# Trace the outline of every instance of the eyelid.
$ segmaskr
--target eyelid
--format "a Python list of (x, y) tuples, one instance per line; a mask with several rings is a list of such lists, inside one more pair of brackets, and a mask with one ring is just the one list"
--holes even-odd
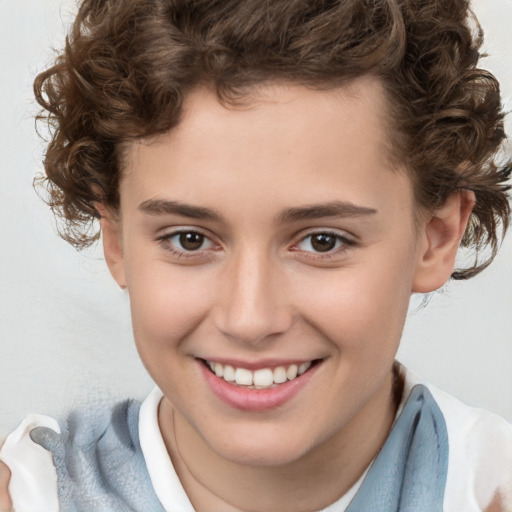
[(200, 234), (208, 239), (212, 239), (214, 237), (210, 231), (198, 226), (192, 225), (176, 225), (174, 226), (168, 226), (164, 228), (159, 230), (155, 238), (157, 239), (168, 238), (183, 233), (187, 233), (191, 232)]
[(296, 235), (297, 243), (311, 236), (316, 235), (323, 234), (332, 236), (345, 241), (348, 243), (356, 243), (358, 238), (354, 235), (344, 230), (333, 228), (324, 228), (320, 227), (318, 228), (309, 228), (300, 232)]

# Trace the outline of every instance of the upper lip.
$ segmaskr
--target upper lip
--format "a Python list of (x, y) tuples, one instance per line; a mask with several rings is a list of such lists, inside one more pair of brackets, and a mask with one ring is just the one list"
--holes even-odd
[(199, 358), (205, 361), (222, 364), (224, 366), (229, 365), (235, 368), (242, 368), (250, 370), (256, 370), (266, 368), (273, 368), (281, 366), (288, 367), (294, 364), (298, 366), (303, 363), (317, 360), (322, 358), (315, 358), (307, 359), (303, 358), (299, 359), (268, 359), (256, 361), (251, 361), (236, 359), (213, 357), (206, 357), (202, 358)]

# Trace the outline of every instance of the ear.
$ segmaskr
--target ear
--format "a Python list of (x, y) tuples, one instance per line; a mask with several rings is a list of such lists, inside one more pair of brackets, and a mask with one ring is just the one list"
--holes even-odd
[(127, 288), (126, 279), (124, 258), (119, 220), (115, 214), (102, 204), (96, 202), (95, 206), (101, 217), (100, 221), (105, 259), (111, 274), (119, 286), (123, 289)]
[(445, 202), (422, 228), (418, 257), (418, 261), (412, 285), (412, 292), (427, 293), (434, 291), (441, 287), (449, 280), (454, 268), (456, 255), (475, 202), (475, 196), (472, 191), (462, 190), (449, 196)]

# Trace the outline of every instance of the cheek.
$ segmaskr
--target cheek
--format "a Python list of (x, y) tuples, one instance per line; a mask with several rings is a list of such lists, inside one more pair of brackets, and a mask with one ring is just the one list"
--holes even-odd
[(177, 269), (164, 262), (154, 262), (150, 265), (137, 264), (136, 259), (127, 269), (128, 281), (133, 327), (136, 342), (140, 349), (150, 344), (153, 349), (179, 345), (181, 341), (201, 323), (207, 310), (208, 297), (204, 284), (205, 280), (203, 275), (195, 269)]
[(303, 297), (304, 302), (301, 308), (307, 321), (321, 331), (325, 337), (337, 345), (340, 352), (373, 358), (377, 356), (387, 354), (397, 349), (409, 305), (412, 271), (411, 258), (402, 256), (388, 259), (381, 258), (338, 270), (330, 274), (317, 274), (315, 279), (303, 280), (297, 293)]

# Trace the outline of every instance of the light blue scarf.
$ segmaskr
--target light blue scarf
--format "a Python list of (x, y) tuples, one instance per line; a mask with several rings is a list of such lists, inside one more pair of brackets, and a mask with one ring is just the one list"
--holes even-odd
[(412, 390), (402, 411), (391, 430), (386, 441), (369, 470), (358, 492), (345, 512), (442, 512), (444, 495), (448, 466), (448, 438), (446, 424), (442, 413), (429, 390), (424, 385), (416, 385)]

